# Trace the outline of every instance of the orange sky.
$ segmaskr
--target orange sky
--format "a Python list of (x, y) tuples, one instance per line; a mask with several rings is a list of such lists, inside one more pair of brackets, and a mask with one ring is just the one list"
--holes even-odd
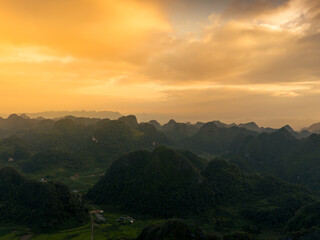
[(191, 121), (220, 119), (226, 121), (237, 121), (256, 120), (268, 124), (267, 119), (296, 119), (296, 126), (306, 124), (305, 118), (320, 121), (320, 4), (318, 0), (116, 0), (0, 0), (0, 113), (31, 112), (50, 110), (115, 110), (124, 114), (139, 113)]

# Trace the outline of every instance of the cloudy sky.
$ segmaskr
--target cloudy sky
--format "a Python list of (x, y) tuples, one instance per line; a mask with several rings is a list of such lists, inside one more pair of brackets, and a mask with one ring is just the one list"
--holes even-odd
[(33, 112), (49, 110), (114, 110), (126, 114), (146, 113), (142, 116), (193, 121), (218, 119), (229, 122), (254, 120), (264, 124), (274, 125), (281, 124), (285, 120), (297, 127), (320, 119), (320, 0), (48, 0), (0, 0), (0, 112)]

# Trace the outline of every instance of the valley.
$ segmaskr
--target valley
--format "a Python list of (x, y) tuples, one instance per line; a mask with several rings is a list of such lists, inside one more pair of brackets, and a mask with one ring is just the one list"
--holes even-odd
[[(255, 239), (278, 239), (287, 231), (299, 231), (303, 226), (289, 230), (287, 223), (293, 224), (296, 211), (319, 200), (317, 180), (308, 180), (303, 177), (306, 170), (310, 179), (317, 179), (320, 163), (315, 155), (318, 151), (316, 147), (317, 135), (298, 137), (298, 133), (292, 133), (285, 128), (264, 130), (258, 127), (247, 129), (245, 124), (238, 126), (229, 126), (214, 122), (191, 125), (187, 123), (177, 123), (172, 120), (166, 125), (155, 124), (155, 121), (148, 123), (138, 123), (134, 116), (121, 117), (117, 120), (102, 120), (71, 117), (57, 120), (35, 120), (16, 116), (1, 120), (7, 125), (11, 123), (12, 129), (10, 134), (0, 140), (0, 165), (4, 171), (13, 167), (40, 186), (46, 186), (56, 182), (62, 182), (69, 190), (71, 195), (76, 196), (86, 210), (83, 224), (77, 223), (75, 227), (56, 227), (48, 233), (29, 224), (24, 225), (13, 219), (14, 227), (9, 225), (0, 232), (0, 239), (89, 239), (94, 228), (93, 239), (136, 239), (144, 229), (151, 225), (157, 226), (173, 220), (178, 220), (182, 223), (199, 226), (202, 231), (227, 237), (231, 232), (247, 234)], [(297, 163), (300, 179), (289, 178), (284, 163)], [(135, 221), (131, 224), (121, 224), (115, 220), (123, 216), (131, 216)], [(306, 156), (312, 167), (303, 170), (299, 166), (299, 155), (305, 162)], [(93, 214), (88, 213), (101, 208), (103, 223)], [(314, 225), (308, 227), (318, 227), (317, 223), (313, 219)], [(291, 161), (291, 153), (295, 156)], [(4, 205), (9, 204), (2, 200)]]

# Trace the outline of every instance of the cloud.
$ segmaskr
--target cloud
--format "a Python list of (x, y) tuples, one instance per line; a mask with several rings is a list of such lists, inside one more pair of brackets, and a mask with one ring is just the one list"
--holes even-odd
[[(241, 122), (256, 121), (267, 125), (273, 121), (266, 120), (279, 119), (273, 123), (273, 127), (279, 127), (289, 123), (296, 127), (301, 128), (305, 122), (295, 120), (302, 119), (318, 119), (320, 116), (317, 112), (317, 107), (314, 102), (320, 101), (319, 86), (314, 87), (307, 95), (299, 95), (295, 97), (275, 97), (272, 92), (264, 91), (262, 85), (260, 89), (253, 90), (241, 88), (224, 86), (220, 88), (177, 90), (167, 91), (168, 99), (166, 102), (150, 103), (154, 108), (160, 109), (160, 112), (166, 113), (168, 119), (173, 118), (182, 121), (203, 121), (220, 120), (228, 122)], [(192, 111), (185, 111), (185, 109), (192, 109)], [(308, 88), (304, 90), (308, 92)], [(143, 109), (146, 111), (146, 107)]]
[(1, 85), (0, 106), (3, 111), (25, 111), (87, 109), (110, 109), (126, 113), (141, 112), (153, 113), (157, 112), (191, 119), (196, 118), (207, 120), (211, 118), (232, 119), (275, 116), (283, 117), (312, 116), (315, 110), (313, 102), (320, 100), (319, 94), (320, 72), (320, 8), (318, 0), (226, 0), (222, 1), (202, 0), (116, 0), (27, 0), (0, 0), (0, 81)]
[(258, 15), (267, 14), (278, 9), (280, 9), (286, 6), (290, 0), (233, 0), (225, 10), (223, 14), (223, 17), (232, 19), (239, 18), (250, 19), (257, 16)]
[(40, 46), (49, 48), (61, 53), (77, 57), (82, 57), (104, 59), (125, 59), (136, 48), (147, 42), (159, 33), (168, 31), (170, 27), (159, 11), (148, 4), (143, 5), (135, 1), (123, 0), (116, 1), (106, 0), (70, 0), (66, 1), (60, 0), (55, 1), (43, 0), (31, 0), (29, 1), (17, 0), (8, 1), (0, 0), (0, 41), (23, 46)]
[[(310, 32), (310, 26), (316, 25), (318, 16), (315, 12), (314, 5), (309, 5), (305, 1), (301, 8), (301, 1), (274, 1), (272, 5), (270, 1), (235, 1), (231, 9), (242, 11), (236, 5), (241, 3), (255, 10), (250, 19), (225, 19), (223, 14), (214, 14), (209, 19), (209, 23), (203, 27), (201, 34), (187, 36), (183, 39), (176, 39), (173, 45), (150, 60), (144, 72), (152, 78), (167, 84), (185, 84), (197, 82), (205, 82), (230, 84), (293, 82), (312, 80), (320, 80), (319, 76), (320, 50), (318, 33)], [(259, 8), (266, 10), (268, 14), (262, 13)], [(260, 8), (255, 5), (259, 4)]]

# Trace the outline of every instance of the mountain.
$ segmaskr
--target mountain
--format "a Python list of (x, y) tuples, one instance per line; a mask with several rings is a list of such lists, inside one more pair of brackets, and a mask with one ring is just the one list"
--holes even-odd
[(308, 132), (320, 134), (320, 123), (316, 123), (314, 124), (313, 124), (310, 126), (302, 129), (302, 131), (305, 130), (310, 131)]
[(16, 114), (11, 114), (7, 119), (1, 118), (0, 119), (0, 139), (5, 137), (9, 137), (11, 135), (16, 133), (16, 132), (30, 128), (36, 125), (38, 122), (37, 120), (28, 118), (25, 116), (20, 116)]
[(138, 126), (138, 122), (136, 116), (132, 115), (127, 115), (129, 116), (123, 116), (119, 118), (118, 117), (118, 121), (123, 122), (129, 126), (129, 127), (133, 128), (137, 128)]
[(300, 137), (298, 138), (305, 138), (309, 137), (312, 133), (307, 130), (303, 130), (299, 132)]
[(179, 123), (172, 119), (167, 123), (163, 125), (161, 125), (158, 121), (154, 120), (149, 121), (150, 124), (156, 127), (156, 129), (166, 134), (175, 144), (176, 145), (181, 145), (181, 141), (182, 141), (186, 138), (195, 134), (200, 128), (200, 127), (204, 125), (204, 123), (200, 122), (195, 123), (197, 124), (192, 124), (188, 122), (186, 123)]
[[(272, 133), (263, 133), (256, 136), (250, 136), (237, 143), (236, 154), (245, 160), (247, 166), (248, 166), (256, 171), (259, 171), (270, 174), (274, 174), (277, 176), (281, 175), (282, 173), (281, 159), (285, 159), (291, 151), (293, 151), (299, 144), (299, 140), (292, 136), (292, 135), (286, 128), (282, 128)], [(240, 166), (243, 162), (238, 163), (239, 158), (235, 159), (232, 159), (232, 161)]]
[(44, 173), (50, 170), (54, 172), (59, 169), (76, 170), (93, 168), (96, 163), (100, 167), (108, 167), (111, 163), (122, 155), (137, 150), (151, 150), (155, 147), (162, 145), (186, 149), (205, 156), (218, 156), (227, 158), (244, 170), (252, 173), (257, 172), (271, 174), (291, 182), (303, 184), (317, 191), (320, 189), (317, 172), (320, 164), (317, 160), (317, 134), (304, 138), (300, 138), (289, 125), (269, 133), (253, 131), (246, 129), (250, 126), (252, 130), (258, 126), (254, 123), (250, 123), (231, 127), (217, 121), (202, 124), (178, 123), (172, 120), (162, 126), (154, 121), (150, 123), (139, 123), (134, 115), (120, 117), (116, 120), (67, 116), (60, 119), (31, 119), (26, 116), (19, 116), (15, 114), (6, 119), (0, 119), (0, 141), (0, 165), (13, 165), (25, 173)]
[(294, 132), (294, 130), (290, 125), (286, 125), (281, 128), (288, 130), (286, 131), (290, 132)]
[(88, 118), (97, 118), (106, 119), (104, 118), (112, 119), (116, 119), (122, 116), (119, 112), (109, 111), (45, 111), (47, 112), (30, 113), (26, 113), (24, 114), (32, 118), (36, 118), (40, 117), (52, 119), (57, 118), (61, 118), (67, 116), (83, 117)]
[(310, 132), (306, 130), (305, 130), (298, 132), (294, 131), (294, 130), (291, 126), (287, 125), (283, 126), (285, 127), (281, 127), (287, 130), (291, 135), (299, 139), (304, 138), (306, 138), (310, 136), (311, 134), (311, 132)]
[[(159, 147), (152, 152), (144, 151), (139, 151), (124, 155), (113, 163), (102, 178), (88, 191), (87, 198), (98, 204), (106, 204), (129, 211), (163, 217), (167, 217), (193, 215), (207, 219), (212, 225), (212, 229), (219, 228), (219, 229), (233, 225), (242, 229), (248, 220), (253, 226), (267, 226), (271, 228), (284, 226), (287, 221), (294, 216), (295, 212), (303, 206), (312, 202), (314, 198), (308, 190), (300, 186), (292, 185), (271, 176), (249, 175), (240, 170), (237, 166), (220, 159), (214, 159), (209, 162), (189, 152), (173, 150), (165, 147)], [(225, 219), (222, 223), (217, 219)]]
[(206, 162), (194, 155), (190, 154), (186, 155), (182, 152), (173, 151), (163, 147), (159, 147), (152, 152), (144, 151), (138, 151), (123, 156), (112, 164), (105, 175), (88, 193), (88, 197), (98, 203), (118, 204), (127, 209), (133, 209), (140, 212), (147, 213), (151, 213), (157, 216), (171, 216), (175, 214), (181, 214), (189, 212), (194, 212), (204, 207), (205, 199), (203, 196), (202, 182), (202, 178), (201, 174), (195, 165), (202, 167)]
[(194, 125), (199, 129), (206, 123), (202, 122), (199, 122), (199, 121)]
[(247, 128), (246, 129), (251, 131), (262, 132), (262, 131), (258, 125), (254, 122), (251, 122), (247, 123), (243, 123), (245, 124), (241, 123), (236, 126), (243, 128)]
[(216, 125), (217, 127), (221, 127), (228, 128), (235, 127), (244, 128), (250, 131), (261, 133), (265, 132), (270, 133), (275, 131), (276, 129), (271, 128), (267, 127), (269, 128), (260, 127), (254, 122), (243, 123), (237, 124), (236, 123), (228, 124), (215, 120), (217, 121), (212, 121), (207, 123), (212, 123)]
[[(77, 117), (70, 115), (65, 116), (60, 118), (56, 118), (53, 120), (57, 121), (60, 120), (67, 119), (71, 120), (77, 124), (81, 125), (90, 126), (88, 125), (93, 125), (100, 121), (102, 119), (98, 118), (93, 118), (81, 117)], [(37, 119), (42, 121), (47, 119), (40, 118), (37, 118)], [(49, 121), (51, 120), (46, 120)]]
[(65, 185), (58, 183), (42, 183), (32, 180), (27, 179), (19, 174), (15, 169), (10, 167), (0, 169), (0, 222), (3, 224), (17, 224), (31, 227), (36, 230), (51, 230), (59, 228), (64, 228), (73, 227), (82, 224), (86, 221), (87, 215), (86, 209), (81, 204), (79, 199), (76, 195), (72, 195), (69, 190)]
[(169, 145), (170, 142), (166, 136), (149, 123), (143, 123), (137, 124), (135, 119), (131, 120), (128, 122), (123, 119), (117, 120), (103, 120), (92, 126), (90, 131), (91, 137), (86, 140), (79, 150), (91, 156), (101, 162), (106, 162), (110, 163), (114, 160), (122, 155), (122, 154), (141, 149), (148, 149), (150, 150), (159, 145)]
[(161, 145), (170, 145), (171, 143), (164, 133), (160, 132), (153, 126), (147, 123), (138, 123), (134, 116), (121, 117), (119, 120), (78, 118), (72, 117), (66, 117), (59, 120), (41, 120), (31, 127), (18, 130), (14, 136), (0, 140), (0, 165), (12, 164), (24, 172), (31, 173), (47, 171), (52, 170), (53, 172), (59, 169), (81, 169), (96, 168), (95, 164), (107, 166), (114, 160), (123, 154), (132, 151), (142, 149), (152, 149), (156, 146)]
[(228, 127), (232, 127), (235, 125), (229, 125), (217, 120), (213, 120), (215, 121), (211, 121), (207, 123), (211, 123), (218, 127), (224, 127), (224, 128)]
[(157, 130), (161, 130), (161, 125), (158, 121), (154, 120), (150, 120), (148, 123), (154, 126)]
[(231, 162), (235, 163), (244, 170), (251, 172), (257, 171), (266, 174), (271, 174), (296, 184), (302, 184), (316, 191), (320, 191), (320, 173), (320, 162), (319, 160), (320, 152), (319, 148), (320, 144), (320, 135), (314, 134), (304, 139), (296, 139), (285, 127), (279, 130), (270, 134), (264, 133), (257, 136), (248, 137), (241, 142), (238, 142), (238, 146), (233, 154), (235, 157), (231, 157)]
[(316, 134), (312, 134), (312, 135), (303, 141), (301, 143), (289, 156), (285, 158), (283, 162), (284, 170), (283, 178), (294, 183), (306, 185), (311, 189), (320, 192), (320, 147), (320, 135)]
[(199, 129), (197, 125), (195, 125), (188, 123), (178, 123), (172, 119), (167, 123), (165, 124), (161, 127), (160, 131), (164, 132), (168, 137), (174, 141), (179, 144), (181, 140), (182, 140), (187, 137), (190, 136), (194, 135)]
[(248, 130), (244, 128), (236, 127), (218, 127), (214, 122), (209, 122), (202, 126), (194, 135), (184, 139), (182, 142), (183, 148), (199, 153), (208, 153), (221, 155), (223, 156), (227, 154), (231, 151), (233, 147), (233, 143), (247, 136), (253, 135), (258, 135), (258, 133), (253, 131)]

